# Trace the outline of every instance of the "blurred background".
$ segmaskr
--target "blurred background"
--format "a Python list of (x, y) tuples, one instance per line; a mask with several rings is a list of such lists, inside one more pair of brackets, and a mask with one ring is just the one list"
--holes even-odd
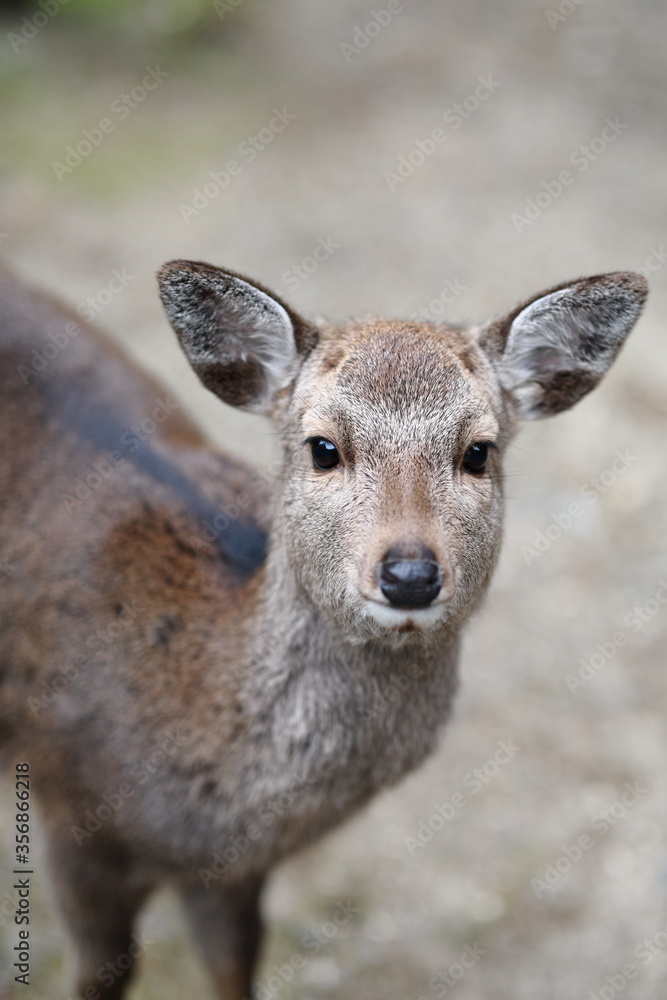
[[(662, 328), (667, 282), (665, 102), (667, 7), (658, 0), (486, 0), (337, 0), (201, 0), (33, 0), (3, 5), (0, 33), (3, 99), (0, 252), (23, 275), (91, 316), (182, 398), (214, 442), (266, 466), (274, 443), (262, 421), (227, 409), (199, 387), (175, 344), (158, 302), (153, 272), (169, 257), (190, 257), (230, 267), (265, 283), (306, 314), (340, 318), (368, 313), (476, 322), (564, 279), (615, 269), (636, 269), (650, 277), (651, 295), (643, 318), (604, 385), (567, 415), (525, 428), (507, 462), (508, 519), (504, 552), (490, 596), (467, 633), (458, 706), (438, 754), (351, 823), (277, 871), (265, 900), (270, 929), (260, 975), (264, 997), (367, 1000), (556, 1000), (616, 996), (664, 1000), (667, 975), (665, 624), (667, 620), (666, 491), (667, 345)], [(174, 899), (165, 891), (146, 910), (141, 926), (151, 941), (130, 1000), (171, 1000), (212, 995)], [(65, 936), (51, 897), (45, 860), (39, 860), (33, 909), (32, 985), (12, 993), (9, 956), (16, 930), (0, 906), (1, 995), (66, 998)], [(5, 794), (0, 823), (1, 903), (10, 896), (11, 798)], [(347, 901), (354, 915), (339, 928), (332, 918)], [(279, 971), (296, 955), (305, 962), (291, 977)]]

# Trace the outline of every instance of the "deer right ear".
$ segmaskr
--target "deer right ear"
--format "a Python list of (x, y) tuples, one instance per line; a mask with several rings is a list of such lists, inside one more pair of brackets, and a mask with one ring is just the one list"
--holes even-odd
[(317, 332), (276, 297), (260, 286), (234, 273), (207, 264), (178, 260), (164, 264), (158, 275), (160, 294), (168, 318), (193, 368), (204, 385), (230, 405), (258, 413), (271, 414), (277, 391), (294, 380), (300, 362), (311, 350), (317, 340)]
[(483, 332), (480, 342), (498, 361), (502, 386), (513, 396), (516, 415), (524, 419), (534, 419), (557, 413), (570, 407), (597, 385), (610, 366), (640, 314), (648, 292), (647, 282), (641, 275), (630, 272), (614, 272), (577, 280), (547, 291), (518, 307), (509, 316), (489, 324)]

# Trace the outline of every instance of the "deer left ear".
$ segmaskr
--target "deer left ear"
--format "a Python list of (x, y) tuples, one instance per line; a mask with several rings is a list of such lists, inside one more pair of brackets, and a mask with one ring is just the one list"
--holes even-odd
[(551, 415), (569, 408), (597, 385), (607, 371), (639, 316), (648, 293), (648, 285), (644, 278), (633, 272), (615, 272), (579, 280), (548, 291), (517, 308), (508, 316), (489, 325), (482, 335), (481, 345), (496, 357), (500, 370), (501, 385), (515, 397), (517, 415), (524, 419), (535, 419)]
[(281, 300), (262, 286), (233, 272), (199, 262), (176, 260), (163, 265), (158, 276), (161, 298), (168, 318), (192, 366), (204, 385), (228, 404), (257, 413), (271, 414), (278, 392), (292, 383), (302, 362), (317, 341), (317, 331)]

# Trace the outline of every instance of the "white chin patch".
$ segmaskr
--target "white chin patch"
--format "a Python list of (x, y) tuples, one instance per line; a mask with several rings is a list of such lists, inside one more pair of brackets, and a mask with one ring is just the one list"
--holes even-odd
[(383, 627), (391, 629), (411, 628), (418, 629), (427, 629), (435, 625), (442, 617), (445, 606), (442, 602), (422, 609), (400, 609), (374, 601), (365, 599), (364, 606), (367, 614)]

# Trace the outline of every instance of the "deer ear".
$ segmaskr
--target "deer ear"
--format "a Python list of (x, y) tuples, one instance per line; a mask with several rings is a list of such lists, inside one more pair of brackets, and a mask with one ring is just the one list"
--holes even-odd
[(278, 389), (292, 383), (300, 362), (315, 344), (317, 332), (275, 296), (260, 286), (234, 273), (206, 264), (187, 261), (173, 261), (163, 265), (158, 275), (160, 294), (168, 318), (193, 368), (204, 385), (227, 403), (253, 412), (270, 414)]
[(548, 416), (569, 408), (597, 385), (607, 371), (639, 316), (648, 292), (647, 282), (640, 275), (629, 272), (614, 272), (575, 281), (548, 291), (520, 306), (506, 317), (490, 324), (483, 333), (480, 342), (499, 362), (501, 384), (515, 399), (515, 413), (524, 420)]

